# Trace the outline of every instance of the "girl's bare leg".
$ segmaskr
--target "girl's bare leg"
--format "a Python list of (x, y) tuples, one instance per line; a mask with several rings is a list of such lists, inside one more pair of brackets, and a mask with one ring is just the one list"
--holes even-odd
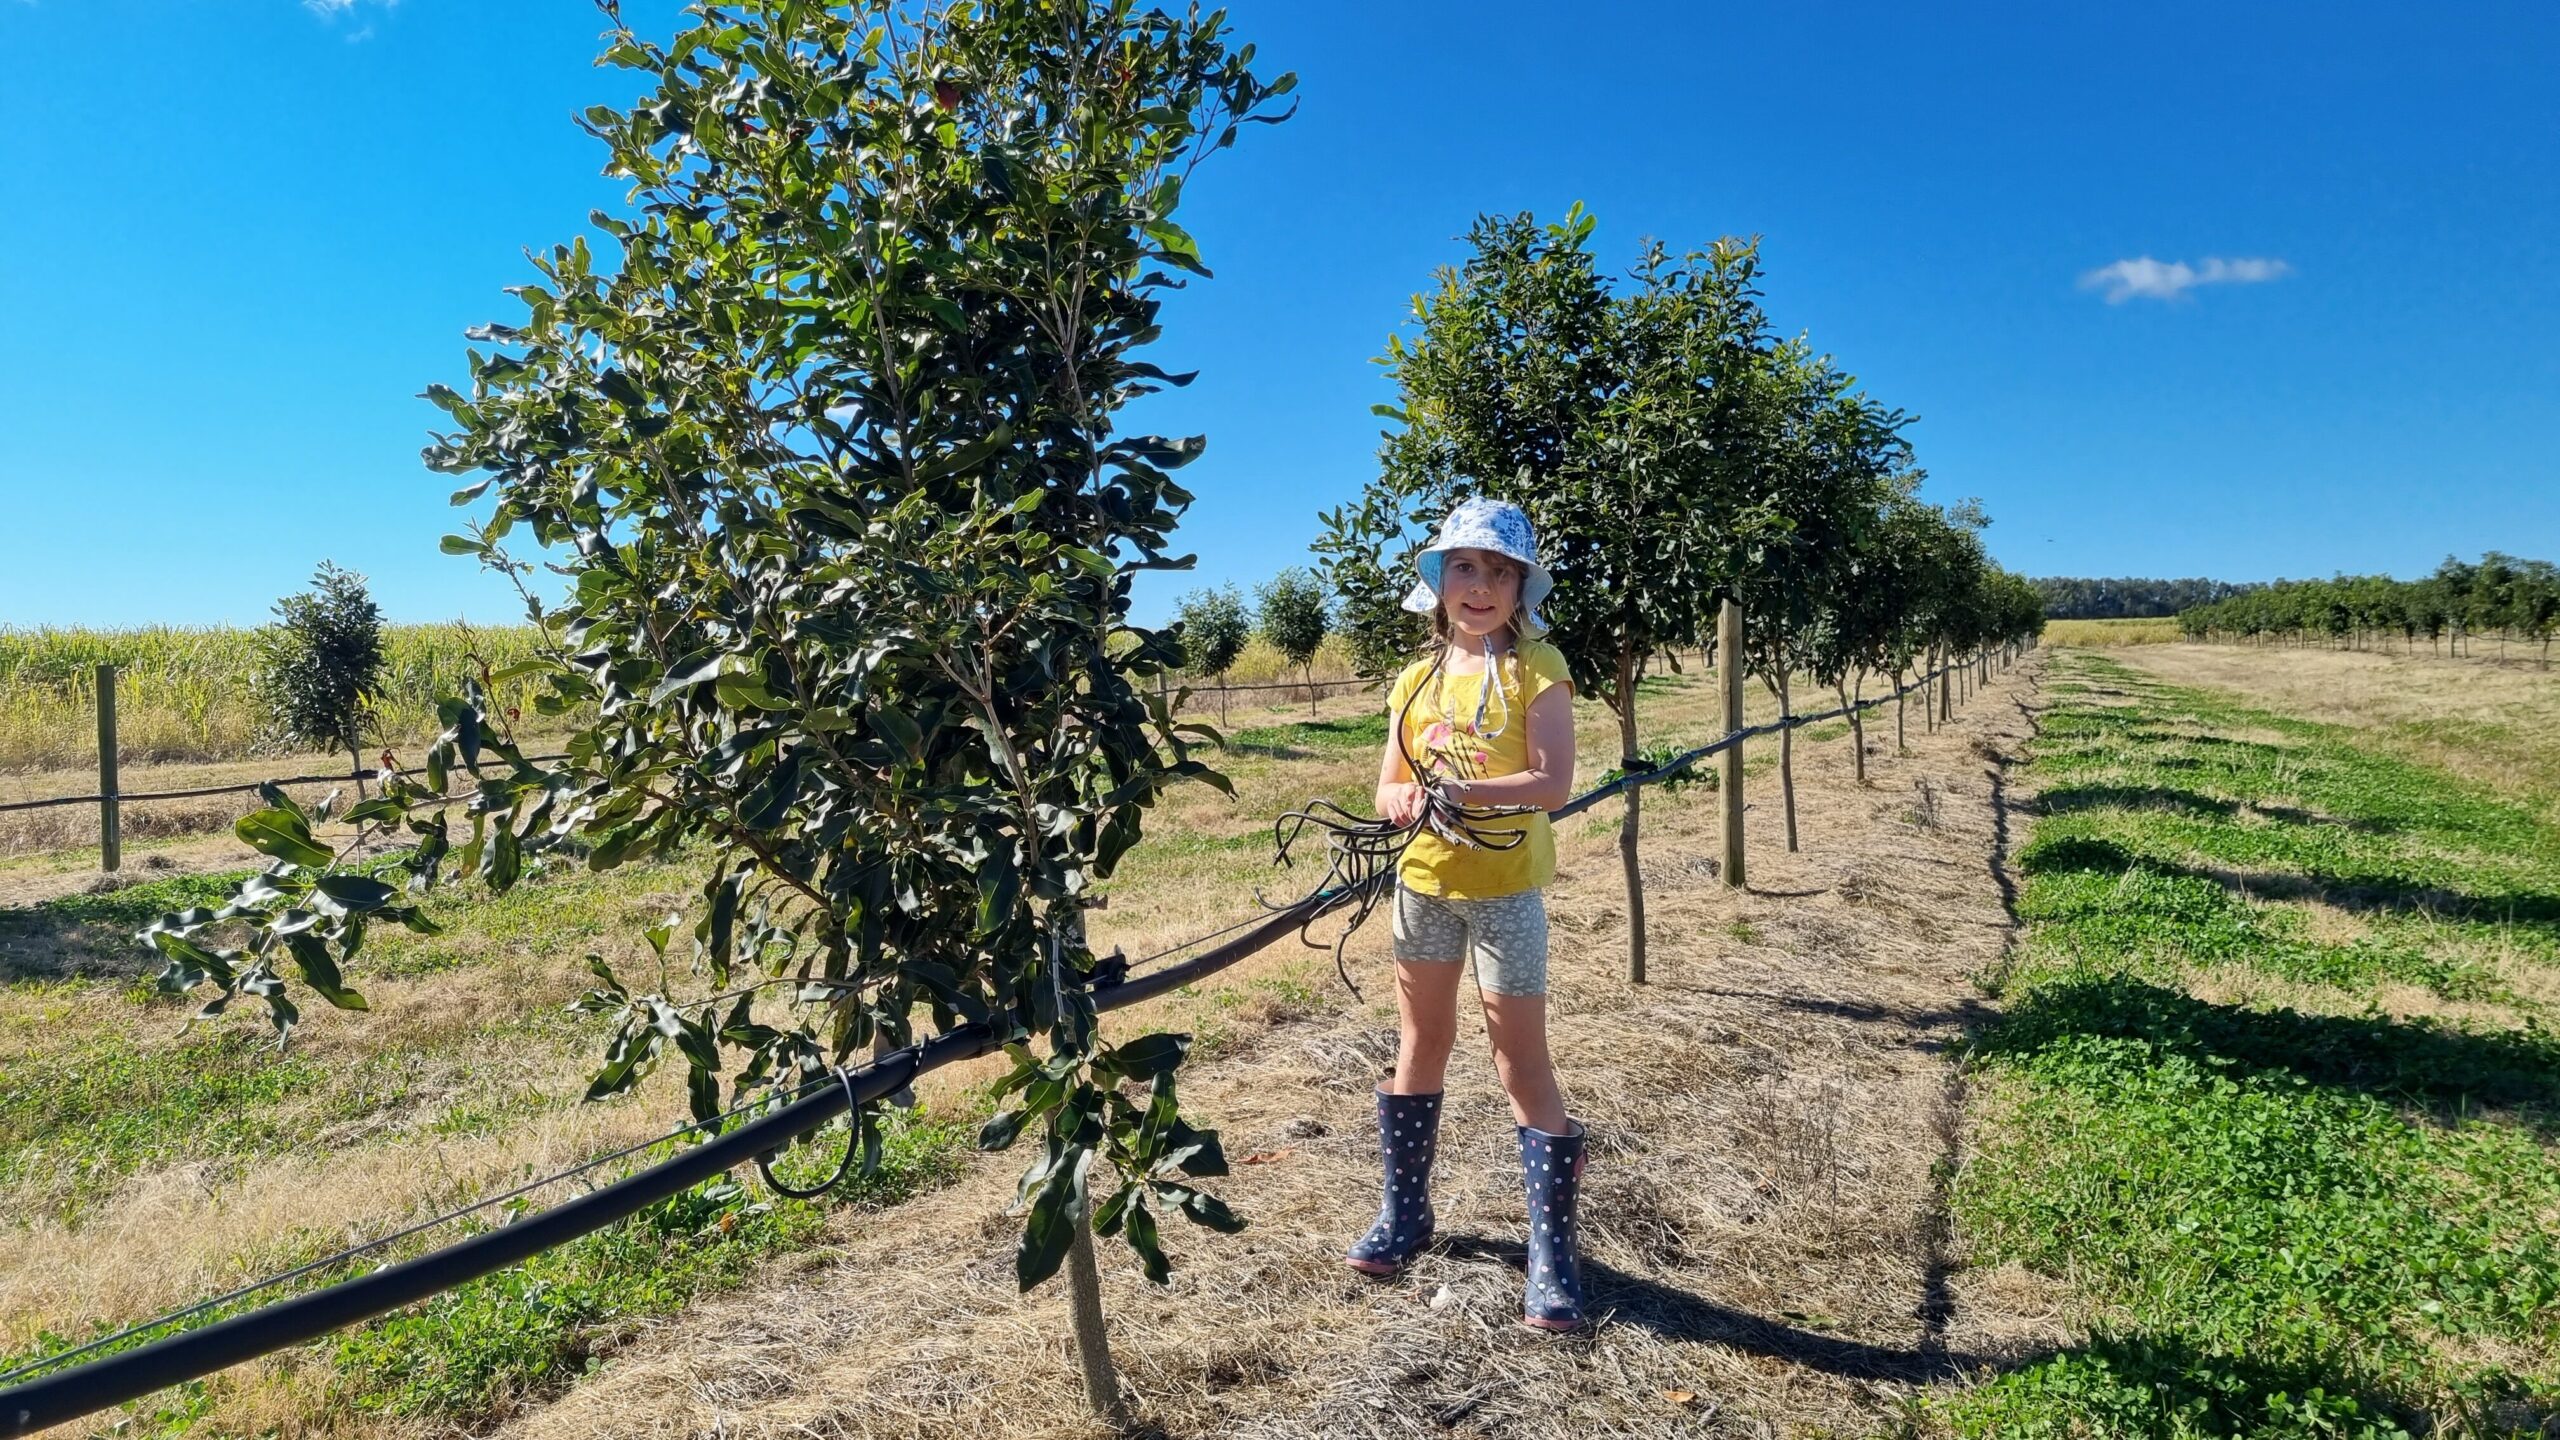
[(1456, 962), (1401, 961), (1397, 962), (1397, 990), (1400, 1019), (1400, 1038), (1395, 1074), (1380, 1086), (1391, 1094), (1410, 1095), (1437, 1093), (1445, 1087), (1445, 1072), (1456, 1035), (1456, 996), (1465, 964)]
[(1550, 1134), (1563, 1135), (1570, 1126), (1549, 1055), (1546, 1024), (1547, 1002), (1544, 995), (1505, 995), (1485, 991), (1482, 998), (1498, 1076), (1514, 1110), (1516, 1122)]

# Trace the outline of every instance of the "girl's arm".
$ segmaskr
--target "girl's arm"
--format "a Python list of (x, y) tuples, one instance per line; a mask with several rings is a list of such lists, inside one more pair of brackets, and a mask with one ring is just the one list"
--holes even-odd
[(1567, 681), (1551, 685), (1531, 703), (1527, 713), (1527, 769), (1512, 775), (1450, 783), (1451, 798), (1467, 806), (1528, 806), (1552, 811), (1571, 799), (1575, 758), (1572, 709), (1572, 686)]

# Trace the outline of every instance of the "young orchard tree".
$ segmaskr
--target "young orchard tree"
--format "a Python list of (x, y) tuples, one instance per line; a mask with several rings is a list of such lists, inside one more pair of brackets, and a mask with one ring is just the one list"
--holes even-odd
[(1867, 781), (1862, 688), (1868, 675), (1891, 673), (1897, 669), (1896, 640), (1903, 616), (1912, 605), (1914, 588), (1911, 559), (1896, 547), (1905, 530), (1896, 523), (1915, 503), (1911, 495), (1918, 477), (1907, 472), (1907, 448), (1900, 453), (1896, 472), (1888, 477), (1887, 497), (1879, 511), (1849, 531), (1848, 547), (1834, 570), (1835, 581), (1824, 594), (1814, 630), (1813, 673), (1833, 688), (1847, 714), (1853, 745), (1853, 775), (1858, 784)]
[(1251, 637), (1252, 627), (1242, 598), (1233, 585), (1200, 588), (1185, 595), (1179, 604), (1176, 620), (1186, 664), (1193, 672), (1216, 676), (1220, 687), (1221, 725), (1227, 721), (1226, 675)]
[[(1361, 598), (1350, 624), (1385, 632), (1418, 534), (1460, 497), (1482, 495), (1518, 503), (1535, 523), (1556, 587), (1543, 608), (1580, 691), (1606, 702), (1620, 719), (1622, 766), (1639, 768), (1637, 688), (1651, 657), (1670, 647), (1704, 643), (1728, 558), (1749, 536), (1750, 520), (1735, 499), (1731, 385), (1763, 341), (1753, 247), (1734, 240), (1680, 258), (1648, 245), (1623, 290), (1600, 275), (1587, 244), (1596, 222), (1576, 205), (1559, 224), (1541, 225), (1530, 216), (1480, 217), (1470, 236), (1471, 256), (1416, 303), (1413, 334), (1390, 336), (1387, 362), (1401, 401), (1380, 411), (1403, 426), (1381, 445), (1381, 473), (1358, 504), (1325, 515), (1328, 534), (1316, 547), (1330, 556), (1338, 589)], [(1641, 788), (1627, 790), (1620, 842), (1630, 908), (1630, 976), (1644, 980), (1645, 932), (1639, 849)]]
[[(1900, 434), (1909, 419), (1854, 392), (1854, 380), (1798, 340), (1777, 348), (1763, 372), (1764, 467), (1757, 473), (1764, 502), (1782, 526), (1781, 537), (1763, 546), (1758, 562), (1738, 580), (1746, 615), (1745, 651), (1786, 718), (1792, 715), (1792, 675), (1801, 669), (1831, 681), (1826, 662), (1846, 660), (1839, 636), (1825, 637), (1826, 615), (1852, 581), (1855, 559), (1910, 459)], [(1799, 849), (1790, 728), (1779, 731), (1781, 785), (1787, 849)]]
[[(1431, 634), (1428, 617), (1401, 608), (1412, 584), (1412, 555), (1426, 540), (1436, 498), (1419, 489), (1407, 492), (1372, 482), (1356, 500), (1317, 515), (1325, 529), (1312, 544), (1317, 576), (1332, 595), (1331, 612), (1355, 672), (1374, 679), (1389, 679), (1423, 649)], [(1381, 457), (1419, 443), (1417, 433), (1410, 429), (1383, 437)], [(1413, 466), (1385, 458), (1381, 469), (1394, 474), (1413, 473)], [(1376, 412), (1399, 414), (1392, 406), (1379, 405)]]
[[(526, 600), (548, 637), (549, 708), (595, 714), (557, 769), (528, 764), (482, 709), (455, 704), (428, 789), (470, 769), (469, 836), (453, 857), (503, 886), (531, 851), (573, 843), (597, 869), (686, 848), (710, 867), (692, 925), (690, 990), (722, 992), (716, 1002), (633, 988), (598, 962), (610, 1043), (590, 1095), (619, 1093), (664, 1059), (682, 1062), (696, 1114), (819, 1079), (874, 1047), (975, 1023), (1015, 1042), (986, 1145), (1037, 1135), (1015, 1274), (1026, 1290), (1088, 1251), (1084, 1218), (1132, 1246), (1152, 1280), (1168, 1273), (1158, 1223), (1175, 1215), (1227, 1231), (1240, 1222), (1194, 1180), (1226, 1170), (1215, 1135), (1181, 1119), (1173, 1081), (1188, 1040), (1159, 1034), (1106, 1045), (1098, 1034), (1082, 912), (1140, 836), (1145, 808), (1173, 783), (1220, 780), (1190, 753), (1205, 738), (1142, 686), (1177, 659), (1172, 638), (1129, 622), (1132, 571), (1188, 565), (1166, 549), (1188, 494), (1171, 476), (1203, 443), (1120, 432), (1121, 407), (1182, 377), (1145, 360), (1165, 291), (1207, 270), (1175, 216), (1195, 168), (1277, 109), (1292, 80), (1264, 81), (1217, 14), (1144, 10), (1126, 0), (983, 0), (947, 7), (767, 3), (701, 8), (670, 43), (615, 26), (604, 60), (635, 74), (640, 99), (584, 114), (634, 198), (623, 217), (597, 214), (610, 265), (582, 237), (539, 256), (518, 320), (479, 328), (467, 390), (429, 389), (455, 427), (426, 452), (436, 470), (481, 476), (455, 498), (492, 502), (488, 520), (448, 543), (522, 580), (532, 567), (502, 547), (519, 529), (555, 556), (571, 581), (565, 605)], [(1095, 1307), (1078, 1304), (1078, 1336), (1096, 1406), (1118, 1413)], [(876, 1113), (851, 1119), (866, 1168), (880, 1153)], [(397, 796), (384, 821), (442, 833)], [(296, 868), (273, 883), (296, 894), (314, 884)]]
[(276, 621), (256, 632), (252, 692), (270, 740), (277, 745), (348, 752), (360, 795), (364, 792), (364, 745), (371, 704), (378, 694), (385, 660), (381, 616), (363, 576), (325, 561), (315, 571), (311, 590), (281, 599), (274, 606)]
[(1260, 632), (1288, 664), (1299, 666), (1307, 676), (1311, 719), (1319, 716), (1312, 663), (1329, 631), (1330, 623), (1323, 590), (1312, 572), (1302, 567), (1284, 570), (1256, 590)]

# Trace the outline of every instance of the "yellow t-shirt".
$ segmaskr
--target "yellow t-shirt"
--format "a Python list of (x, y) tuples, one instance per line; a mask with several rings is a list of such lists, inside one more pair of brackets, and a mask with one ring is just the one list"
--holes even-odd
[[(1463, 779), (1494, 778), (1528, 770), (1527, 712), (1536, 698), (1554, 685), (1569, 684), (1568, 662), (1556, 646), (1532, 639), (1497, 661), (1498, 689), (1487, 693), (1482, 675), (1433, 674), (1429, 660), (1406, 667), (1389, 693), (1390, 726), (1401, 721), (1419, 778), (1426, 769)], [(1499, 850), (1454, 844), (1425, 828), (1411, 840), (1399, 864), (1398, 879), (1413, 891), (1443, 898), (1480, 899), (1518, 894), (1550, 883), (1555, 866), (1551, 822), (1543, 811), (1494, 819), (1479, 828), (1489, 831), (1520, 830), (1528, 836), (1519, 845)], [(1482, 699), (1486, 738), (1472, 729)]]

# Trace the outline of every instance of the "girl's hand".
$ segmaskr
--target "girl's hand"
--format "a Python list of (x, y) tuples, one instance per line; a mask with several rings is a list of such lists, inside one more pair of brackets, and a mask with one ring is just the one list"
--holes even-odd
[(1426, 799), (1424, 788), (1415, 783), (1385, 782), (1378, 787), (1375, 798), (1376, 807), (1382, 817), (1390, 823), (1399, 826), (1410, 824), (1423, 810)]

